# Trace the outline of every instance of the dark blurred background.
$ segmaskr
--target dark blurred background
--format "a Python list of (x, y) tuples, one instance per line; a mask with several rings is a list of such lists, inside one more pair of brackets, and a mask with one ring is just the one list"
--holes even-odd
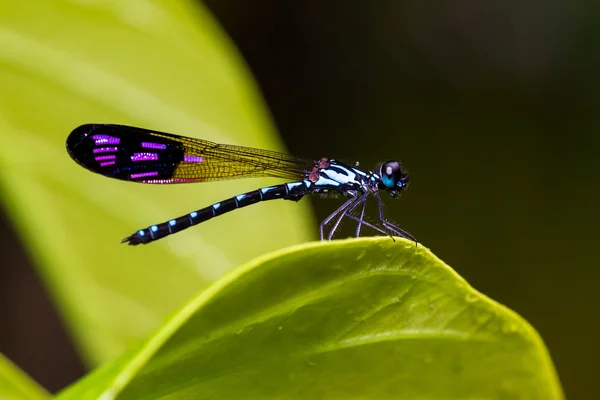
[[(411, 174), (411, 186), (400, 201), (388, 201), (388, 215), (464, 276), (475, 288), (520, 313), (540, 332), (553, 358), (568, 399), (594, 397), (598, 349), (598, 286), (600, 266), (596, 254), (599, 216), (597, 196), (600, 191), (599, 135), (600, 73), (600, 17), (594, 4), (549, 0), (527, 1), (397, 1), (357, 2), (312, 0), (303, 2), (210, 0), (205, 2), (238, 47), (257, 80), (289, 151), (300, 156), (330, 156), (350, 161), (359, 160), (366, 169), (389, 158), (401, 158)], [(0, 280), (0, 350), (53, 392), (80, 377), (85, 372), (5, 215), (0, 220), (0, 251), (3, 256)], [(313, 199), (317, 219), (323, 219), (338, 203)]]

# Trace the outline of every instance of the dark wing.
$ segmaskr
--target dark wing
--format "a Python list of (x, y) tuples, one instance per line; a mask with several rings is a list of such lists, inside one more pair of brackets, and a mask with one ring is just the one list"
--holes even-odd
[(122, 180), (160, 184), (213, 181), (249, 177), (276, 177), (290, 179), (301, 179), (314, 165), (313, 161), (301, 159), (277, 152), (231, 145), (218, 144), (208, 141), (122, 125), (100, 124), (87, 124), (74, 129), (66, 141), (67, 150), (72, 158), (81, 165), (91, 171), (105, 176)]

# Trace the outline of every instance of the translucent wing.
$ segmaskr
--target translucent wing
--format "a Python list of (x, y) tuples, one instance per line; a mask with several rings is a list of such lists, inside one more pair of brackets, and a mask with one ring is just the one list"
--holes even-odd
[(86, 124), (75, 129), (69, 136), (66, 143), (67, 149), (71, 157), (82, 166), (93, 172), (121, 180), (158, 184), (200, 182), (250, 177), (277, 177), (289, 179), (301, 179), (313, 166), (315, 162), (272, 151), (216, 143), (208, 141), (122, 125), (100, 124)]

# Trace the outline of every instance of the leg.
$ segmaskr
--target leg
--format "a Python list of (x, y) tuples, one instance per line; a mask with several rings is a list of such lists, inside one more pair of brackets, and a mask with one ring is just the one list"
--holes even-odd
[(378, 201), (379, 215), (380, 220), (382, 224), (385, 228), (389, 230), (393, 233), (401, 237), (417, 242), (416, 238), (415, 238), (408, 232), (386, 221), (383, 215), (383, 205), (379, 193), (375, 191), (374, 195)]
[(347, 218), (354, 220), (378, 232), (386, 236), (390, 236), (389, 235), (387, 232), (380, 228), (366, 221), (362, 220), (360, 220), (356, 217), (352, 215), (346, 215)]
[(325, 225), (329, 223), (335, 216), (341, 212), (347, 207), (351, 205), (356, 199), (355, 194), (352, 198), (347, 201), (335, 211), (324, 220), (323, 221), (320, 225), (320, 241), (324, 240), (324, 229)]
[(357, 239), (360, 235), (360, 232), (361, 226), (363, 222), (364, 215), (366, 206), (366, 202), (365, 200), (362, 204), (362, 206), (360, 215), (357, 225), (356, 231), (356, 235)]
[(364, 204), (368, 195), (368, 193), (364, 193), (364, 194), (359, 197), (360, 198), (355, 198), (353, 203), (348, 206), (340, 215), (337, 220), (334, 226), (331, 230), (328, 236), (328, 240), (331, 240), (335, 232), (338, 228), (343, 218), (350, 212), (359, 204), (363, 203)]

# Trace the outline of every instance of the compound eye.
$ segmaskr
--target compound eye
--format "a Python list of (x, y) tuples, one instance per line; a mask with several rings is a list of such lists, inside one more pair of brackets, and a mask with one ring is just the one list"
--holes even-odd
[(399, 162), (395, 161), (389, 161), (382, 164), (381, 169), (381, 180), (383, 184), (388, 188), (393, 188), (398, 184), (401, 172), (401, 168)]

